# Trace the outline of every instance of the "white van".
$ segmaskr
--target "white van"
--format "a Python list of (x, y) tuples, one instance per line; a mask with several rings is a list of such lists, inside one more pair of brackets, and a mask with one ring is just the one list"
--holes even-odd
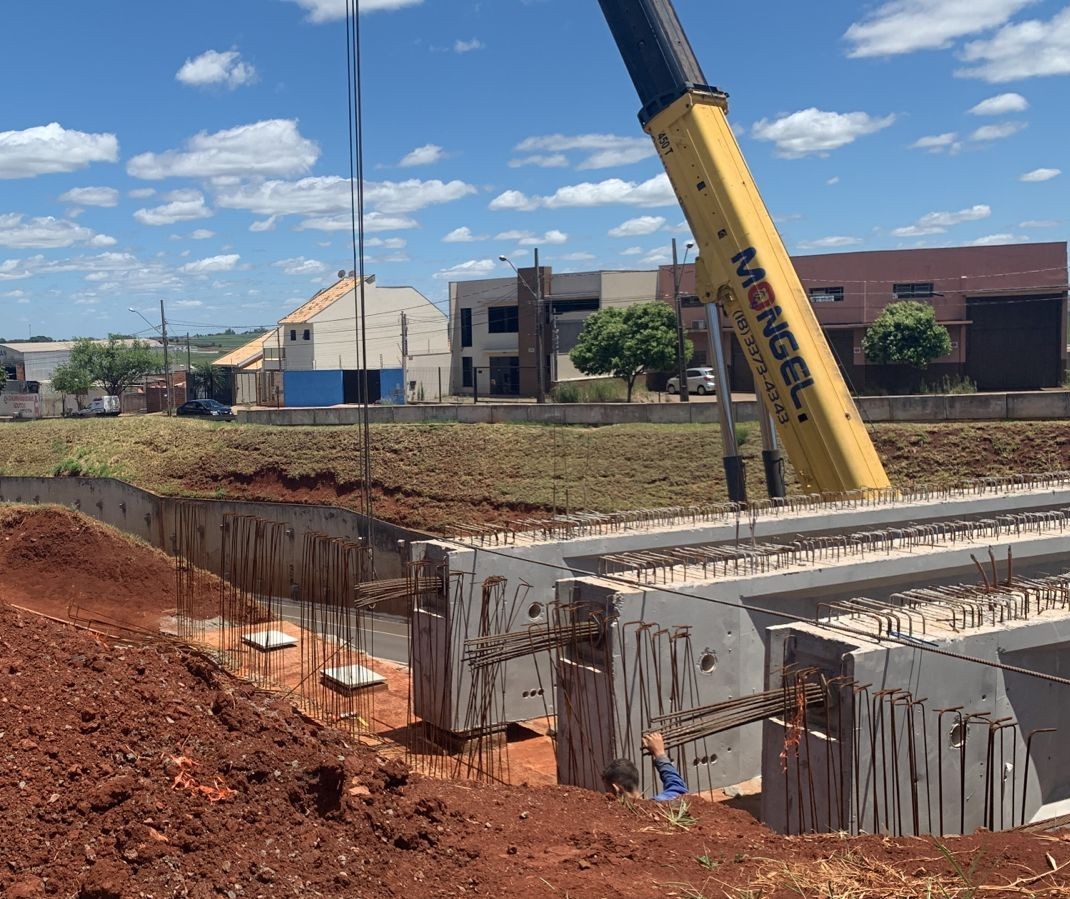
[(79, 414), (87, 416), (119, 416), (121, 406), (119, 397), (115, 396), (103, 396), (92, 400), (86, 408), (82, 410)]

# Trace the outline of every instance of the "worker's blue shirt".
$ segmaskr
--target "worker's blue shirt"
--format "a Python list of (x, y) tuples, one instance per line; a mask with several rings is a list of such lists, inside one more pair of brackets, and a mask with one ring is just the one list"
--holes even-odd
[(663, 790), (653, 797), (653, 801), (662, 802), (670, 801), (685, 795), (688, 791), (687, 785), (673, 764), (667, 756), (653, 759)]

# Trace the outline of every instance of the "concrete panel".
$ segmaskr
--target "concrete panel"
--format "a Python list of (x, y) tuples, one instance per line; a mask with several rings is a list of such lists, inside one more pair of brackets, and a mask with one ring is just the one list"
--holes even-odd
[(1039, 419), (1059, 419), (1070, 418), (1070, 391), (1048, 391), (1044, 392), (1034, 392), (1007, 394), (1007, 418), (1022, 420)]
[(965, 394), (949, 395), (945, 397), (947, 418), (951, 420), (1001, 420), (1007, 418), (1007, 399), (1005, 394), (980, 394)]
[(885, 396), (881, 397), (867, 397), (856, 397), (856, 402), (863, 420), (867, 422), (884, 422), (891, 421), (893, 416), (893, 398)]
[(923, 396), (900, 396), (889, 398), (892, 405), (892, 421), (902, 422), (906, 421), (917, 422), (942, 421), (947, 419), (946, 397), (941, 395), (927, 395)]

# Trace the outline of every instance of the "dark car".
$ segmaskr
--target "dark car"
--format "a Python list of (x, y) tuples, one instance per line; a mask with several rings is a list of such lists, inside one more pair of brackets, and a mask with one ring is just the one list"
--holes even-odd
[(231, 407), (224, 405), (213, 399), (201, 399), (188, 401), (177, 408), (177, 415), (184, 416), (197, 416), (225, 420), (234, 420), (234, 415)]

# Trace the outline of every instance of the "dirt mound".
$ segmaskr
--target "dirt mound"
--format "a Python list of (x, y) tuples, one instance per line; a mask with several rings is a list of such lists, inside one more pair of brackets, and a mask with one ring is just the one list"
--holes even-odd
[(9, 507), (0, 509), (0, 599), (64, 618), (71, 603), (92, 609), (95, 614), (133, 626), (157, 628), (161, 614), (175, 607), (175, 562), (161, 552), (98, 523), (79, 513), (56, 507)]
[[(788, 895), (915, 896), (966, 896), (968, 888), (930, 841), (775, 837), (742, 812), (695, 801), (688, 816), (667, 817), (646, 804), (633, 810), (586, 791), (557, 787), (503, 787), (425, 780), (295, 713), (284, 701), (219, 673), (203, 658), (170, 645), (106, 646), (92, 636), (0, 605), (0, 875), (0, 894), (9, 897), (76, 896), (82, 899), (137, 896), (241, 897), (291, 895), (416, 897), (481, 896), (610, 897)], [(1070, 847), (1059, 841), (1016, 834), (948, 840), (946, 846), (973, 884), (1005, 883), (1039, 875), (1028, 887), (1040, 896), (1067, 880), (1047, 871), (1046, 851), (1058, 865), (1070, 860)], [(811, 893), (798, 890), (816, 877), (829, 881)]]

